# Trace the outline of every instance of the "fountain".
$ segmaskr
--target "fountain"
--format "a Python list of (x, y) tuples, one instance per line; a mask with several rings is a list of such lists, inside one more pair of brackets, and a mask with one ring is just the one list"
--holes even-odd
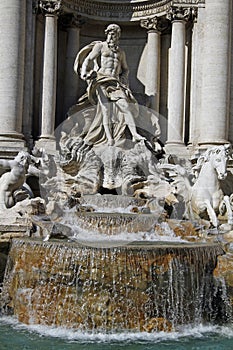
[[(227, 178), (227, 165), (231, 152), (229, 144), (213, 147), (202, 153), (194, 165), (188, 160), (165, 154), (159, 139), (160, 131), (158, 115), (152, 110), (138, 105), (127, 85), (128, 70), (124, 54), (118, 45), (120, 30), (118, 25), (109, 25), (106, 31), (107, 38), (106, 42), (94, 42), (82, 49), (76, 59), (74, 68), (88, 84), (87, 92), (69, 112), (69, 117), (56, 131), (57, 151), (54, 155), (49, 155), (42, 149), (34, 149), (33, 154), (21, 153), (13, 160), (1, 164), (12, 169), (0, 178), (0, 191), (2, 218), (0, 224), (9, 223), (8, 231), (1, 236), (1, 240), (14, 237), (13, 231), (21, 232), (20, 237), (12, 240), (7, 262), (5, 253), (2, 264), (6, 268), (1, 293), (1, 308), (3, 313), (16, 315), (20, 322), (78, 329), (90, 332), (138, 331), (142, 332), (171, 331), (182, 325), (230, 321), (232, 316), (232, 267), (225, 267), (231, 263), (232, 249), (232, 195), (221, 188), (221, 183)], [(33, 194), (25, 179), (39, 178), (40, 198), (32, 198)], [(97, 58), (102, 55), (101, 66), (97, 68)]]
[(230, 312), (230, 307), (227, 303), (227, 297), (221, 292), (222, 286), (214, 280), (213, 271), (216, 265), (216, 256), (223, 254), (223, 250), (217, 245), (208, 245), (196, 244), (195, 246), (170, 244), (164, 245), (141, 243), (132, 243), (125, 246), (113, 247), (94, 247), (56, 242), (50, 242), (42, 243), (35, 240), (22, 239), (13, 242), (6, 273), (7, 279), (2, 293), (9, 310), (13, 310), (20, 322), (28, 324), (39, 324), (77, 328), (87, 331), (120, 331), (129, 330), (150, 332), (163, 330), (170, 331), (182, 324), (212, 321), (217, 321)]

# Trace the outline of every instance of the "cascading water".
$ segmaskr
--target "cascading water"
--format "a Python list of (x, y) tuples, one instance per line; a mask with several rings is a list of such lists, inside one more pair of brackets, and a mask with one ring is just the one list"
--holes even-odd
[(134, 233), (146, 231), (147, 232), (154, 227), (157, 220), (155, 216), (151, 214), (143, 214), (139, 215), (130, 213), (94, 213), (85, 212), (83, 213), (76, 213), (77, 217), (79, 226), (87, 230), (91, 231), (91, 230), (109, 235), (119, 234), (123, 232), (129, 232)]
[(85, 246), (75, 243), (43, 242), (24, 239), (13, 240), (7, 266), (1, 300), (1, 306), (5, 313), (13, 312), (21, 322), (29, 324), (37, 324), (61, 326), (89, 331), (95, 331), (108, 332), (124, 330), (145, 331), (174, 330), (181, 325), (188, 324), (195, 324), (230, 319), (231, 315), (231, 308), (224, 287), (224, 283), (214, 278), (213, 272), (216, 266), (217, 256), (223, 254), (222, 248), (217, 244), (189, 244), (177, 245), (173, 244), (133, 243), (119, 247), (104, 247), (100, 248)]

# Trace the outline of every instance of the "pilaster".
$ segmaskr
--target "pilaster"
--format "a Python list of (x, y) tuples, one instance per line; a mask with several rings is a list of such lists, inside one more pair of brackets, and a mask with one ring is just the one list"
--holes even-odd
[(203, 72), (204, 72), (201, 89), (201, 110), (198, 128), (199, 128), (199, 138), (198, 142), (201, 148), (206, 148), (211, 145), (218, 144), (223, 144), (227, 142), (228, 134), (229, 112), (229, 103), (230, 63), (231, 42), (230, 37), (230, 27), (232, 12), (231, 13), (232, 0), (206, 0), (205, 15), (204, 44), (204, 48), (202, 58)]

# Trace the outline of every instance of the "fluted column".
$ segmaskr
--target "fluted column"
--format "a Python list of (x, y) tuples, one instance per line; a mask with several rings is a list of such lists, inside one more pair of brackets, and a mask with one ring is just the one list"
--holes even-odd
[(172, 23), (172, 31), (171, 46), (169, 54), (168, 99), (168, 129), (166, 147), (166, 151), (169, 153), (184, 153), (184, 115), (185, 93), (185, 82), (186, 66), (185, 49), (186, 27), (186, 23), (190, 17), (191, 11), (189, 8), (171, 7), (168, 13), (167, 17)]
[(202, 58), (203, 71), (204, 73), (201, 90), (201, 110), (199, 122), (199, 145), (204, 148), (214, 144), (221, 144), (227, 141), (228, 134), (229, 112), (229, 99), (230, 67), (231, 44), (230, 43), (230, 32), (232, 12), (231, 13), (232, 0), (206, 0), (205, 9), (205, 20), (204, 43), (204, 48)]
[(26, 0), (2, 0), (0, 4), (0, 36), (1, 58), (0, 89), (0, 157), (7, 157), (13, 155), (25, 146), (24, 145), (22, 131), (23, 92), (24, 82), (24, 63), (25, 41), (25, 34), (26, 4)]
[(148, 33), (147, 44), (147, 50), (146, 73), (146, 80), (145, 93), (150, 99), (150, 107), (159, 113), (159, 103), (160, 81), (160, 36), (161, 32), (160, 27), (161, 20), (157, 17), (152, 17), (154, 18), (143, 19), (140, 23), (142, 27), (147, 29)]
[(29, 149), (31, 149), (33, 145), (32, 130), (33, 105), (34, 83), (34, 57), (35, 37), (36, 19), (36, 15), (37, 9), (36, 2), (33, 3), (33, 9), (31, 0), (26, 0), (26, 15), (27, 13), (26, 24), (27, 29), (26, 34), (26, 39), (25, 62), (25, 74), (24, 95), (23, 112), (23, 116), (22, 129), (26, 143)]
[(57, 73), (57, 22), (58, 14), (60, 10), (61, 6), (61, 1), (54, 1), (40, 0), (40, 7), (42, 11), (45, 15), (45, 26), (44, 49), (43, 74), (42, 95), (41, 127), (41, 134), (38, 146), (43, 147), (48, 151), (55, 149), (55, 140), (54, 135), (55, 119), (56, 97)]
[(200, 118), (201, 104), (201, 90), (202, 82), (204, 75), (203, 66), (199, 63), (202, 62), (204, 46), (204, 35), (206, 18), (205, 13), (205, 8), (201, 7), (198, 10), (197, 17), (194, 21), (192, 31), (192, 40), (191, 61), (191, 65), (190, 69), (191, 71), (190, 94), (190, 112), (189, 135), (189, 149), (192, 156), (197, 150), (198, 141), (199, 135), (199, 129), (198, 127)]
[[(230, 88), (231, 93), (230, 94), (230, 109), (229, 131), (228, 130), (229, 135), (228, 137), (229, 141), (233, 144), (233, 69), (231, 69)], [(233, 66), (233, 19), (231, 19), (231, 63)], [(231, 13), (233, 13), (233, 3), (231, 6)]]
[(65, 92), (64, 101), (64, 106), (63, 111), (64, 115), (67, 113), (69, 108), (77, 102), (78, 94), (79, 81), (74, 71), (73, 67), (75, 58), (80, 48), (80, 31), (81, 27), (84, 22), (80, 17), (73, 15), (72, 16), (69, 21), (66, 25), (67, 29), (67, 41), (66, 58), (65, 81), (65, 85), (64, 94)]

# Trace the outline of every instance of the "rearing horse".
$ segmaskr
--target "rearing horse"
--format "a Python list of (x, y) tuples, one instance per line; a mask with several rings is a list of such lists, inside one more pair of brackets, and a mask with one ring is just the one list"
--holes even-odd
[(214, 227), (218, 227), (218, 222), (217, 215), (219, 212), (220, 205), (224, 204), (228, 215), (228, 224), (232, 225), (233, 221), (232, 211), (230, 204), (229, 197), (224, 195), (223, 191), (221, 189), (219, 180), (224, 180), (227, 175), (227, 162), (229, 157), (230, 145), (220, 145), (207, 150), (198, 160), (196, 165), (193, 169), (197, 178), (195, 184), (191, 187), (190, 200), (190, 209), (199, 216), (206, 211)]

